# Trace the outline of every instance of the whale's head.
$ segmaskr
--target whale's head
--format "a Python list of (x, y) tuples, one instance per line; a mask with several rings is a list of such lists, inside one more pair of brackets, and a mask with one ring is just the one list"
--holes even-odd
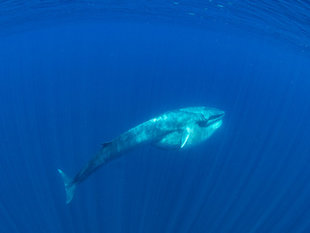
[(196, 115), (195, 120), (196, 118), (196, 122), (200, 127), (205, 128), (209, 127), (217, 129), (218, 128), (221, 126), (223, 117), (224, 117), (225, 113), (224, 111), (215, 108), (200, 106), (198, 107), (194, 107), (184, 108), (180, 110), (192, 113), (193, 113)]
[[(222, 124), (222, 120), (224, 116), (224, 111), (214, 108), (200, 106), (198, 107), (193, 107), (183, 108), (176, 111), (173, 111), (159, 118), (159, 119), (164, 121), (168, 121), (170, 128), (172, 125), (172, 133), (171, 131), (163, 137), (156, 141), (156, 145), (165, 148), (188, 148), (193, 146), (208, 139)], [(156, 117), (150, 121), (153, 122), (159, 121)], [(169, 117), (171, 117), (172, 121), (169, 121)], [(162, 125), (166, 127), (166, 123)], [(173, 124), (176, 122), (178, 124)]]
[(186, 126), (186, 129), (189, 133), (188, 146), (193, 145), (194, 145), (205, 140), (211, 136), (222, 124), (222, 120), (225, 114), (225, 112), (221, 110), (214, 108), (206, 107), (203, 106), (199, 107), (191, 107), (182, 109), (180, 110), (192, 113), (194, 117), (193, 121)]
[(225, 114), (225, 112), (221, 110), (213, 108), (203, 107), (202, 108), (200, 112), (202, 118), (197, 120), (197, 124), (202, 128), (207, 128), (218, 129), (222, 124), (222, 120)]

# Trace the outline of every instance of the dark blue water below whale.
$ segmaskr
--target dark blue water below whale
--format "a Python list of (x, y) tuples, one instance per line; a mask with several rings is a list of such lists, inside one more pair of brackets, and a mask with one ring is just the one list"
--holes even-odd
[[(310, 80), (309, 23), (310, 5), (305, 1), (279, 1), (275, 4), (264, 1), (214, 1), (139, 1), (135, 2), (57, 1), (3, 1), (0, 6), (0, 232), (25, 233), (59, 232), (148, 233), (168, 232), (189, 233), (310, 232)], [(99, 150), (102, 143), (109, 141), (130, 128), (166, 111), (178, 108), (198, 105), (215, 107), (225, 111), (223, 125), (204, 143), (184, 151), (168, 151), (149, 146), (141, 147), (100, 169), (79, 187), (72, 203), (66, 206), (63, 182), (56, 169), (62, 168), (71, 177)]]

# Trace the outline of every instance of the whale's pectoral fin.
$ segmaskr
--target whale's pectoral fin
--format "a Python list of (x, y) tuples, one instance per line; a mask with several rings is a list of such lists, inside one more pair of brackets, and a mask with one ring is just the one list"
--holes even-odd
[(72, 182), (72, 180), (60, 169), (58, 169), (58, 171), (63, 179), (65, 187), (66, 195), (66, 202), (68, 205), (71, 201), (74, 195), (75, 190), (76, 186), (76, 184)]
[(183, 133), (182, 140), (180, 148), (183, 148), (186, 144), (187, 143), (190, 136), (190, 130), (187, 130)]

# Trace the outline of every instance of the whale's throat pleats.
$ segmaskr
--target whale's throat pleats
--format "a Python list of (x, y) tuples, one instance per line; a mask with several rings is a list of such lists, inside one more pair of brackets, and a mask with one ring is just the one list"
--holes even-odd
[(189, 132), (186, 130), (177, 130), (179, 131), (174, 131), (166, 135), (155, 143), (154, 144), (155, 146), (166, 149), (180, 149), (184, 147), (187, 143), (189, 138), (190, 138), (190, 132)]

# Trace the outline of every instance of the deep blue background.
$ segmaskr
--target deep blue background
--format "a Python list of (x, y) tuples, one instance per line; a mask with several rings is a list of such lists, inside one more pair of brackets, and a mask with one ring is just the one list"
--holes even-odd
[[(180, 233), (231, 232), (310, 232), (310, 153), (309, 137), (310, 97), (310, 76), (309, 56), (286, 42), (262, 36), (256, 36), (225, 27), (210, 30), (185, 26), (152, 23), (92, 22), (85, 23), (77, 22), (15, 34), (0, 38), (0, 178), (0, 232), (176, 232)], [(180, 151), (165, 151), (148, 146), (135, 150), (118, 160), (104, 167), (78, 187), (75, 197), (70, 205), (66, 205), (63, 183), (56, 171), (59, 167), (72, 177), (96, 152), (102, 143), (110, 140), (126, 130), (167, 110), (194, 105), (205, 105), (223, 109), (226, 113), (223, 125), (208, 141), (190, 150)]]

